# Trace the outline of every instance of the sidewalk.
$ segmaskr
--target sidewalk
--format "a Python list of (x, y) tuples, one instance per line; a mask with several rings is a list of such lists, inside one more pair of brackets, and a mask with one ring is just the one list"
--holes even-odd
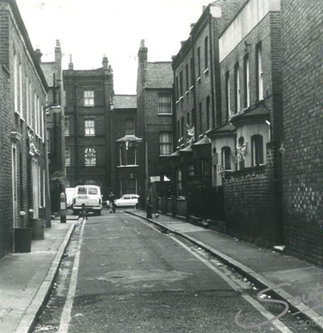
[[(253, 244), (246, 242), (240, 241), (227, 235), (208, 229), (165, 215), (161, 215), (157, 218), (147, 219), (145, 211), (139, 210), (127, 212), (128, 213), (148, 220), (188, 239), (200, 247), (207, 250), (245, 276), (251, 281), (262, 287), (261, 291), (269, 287), (273, 292), (276, 299), (281, 299), (287, 301), (291, 307), (300, 312), (297, 316), (301, 316), (306, 320), (314, 321), (315, 325), (323, 329), (323, 269), (312, 265), (306, 262), (293, 257), (264, 248), (260, 248)], [(281, 284), (284, 286), (276, 287)]]
[(31, 252), (27, 253), (11, 253), (0, 261), (0, 333), (27, 333), (32, 326), (45, 301), (51, 290), (56, 273), (75, 226), (74, 221), (68, 219), (67, 223), (62, 223), (58, 220), (53, 220), (51, 228), (45, 228), (45, 235), (44, 240), (38, 240), (32, 241)]

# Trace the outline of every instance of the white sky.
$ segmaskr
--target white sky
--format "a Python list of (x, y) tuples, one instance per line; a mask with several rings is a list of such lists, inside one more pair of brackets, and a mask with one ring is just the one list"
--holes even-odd
[(212, 1), (204, 0), (125, 0), (121, 1), (109, 0), (93, 0), (89, 1), (75, 0), (16, 0), (34, 48), (40, 48), (43, 54), (42, 61), (54, 61), (55, 40), (60, 39), (63, 56), (63, 68), (67, 69), (70, 53), (73, 57), (74, 69), (93, 69), (101, 66), (103, 55), (107, 56), (114, 71), (114, 87), (117, 94), (136, 94), (137, 55), (141, 40), (144, 39), (148, 48), (148, 61), (171, 61), (171, 57), (179, 51), (181, 41), (189, 38), (190, 24), (196, 22), (202, 13), (202, 7)]

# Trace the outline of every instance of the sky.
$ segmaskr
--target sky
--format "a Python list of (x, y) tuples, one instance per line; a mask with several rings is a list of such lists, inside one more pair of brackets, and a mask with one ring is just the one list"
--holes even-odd
[(145, 44), (148, 49), (148, 61), (171, 61), (171, 57), (179, 52), (181, 42), (189, 37), (191, 23), (195, 23), (202, 13), (202, 7), (212, 1), (198, 0), (125, 0), (121, 1), (103, 0), (16, 0), (34, 49), (39, 48), (43, 54), (42, 61), (53, 61), (56, 40), (60, 40), (63, 56), (63, 69), (67, 69), (71, 54), (75, 70), (98, 68), (102, 66), (102, 59), (105, 54), (114, 72), (114, 89), (116, 94), (136, 94), (137, 56), (141, 40), (145, 39)]

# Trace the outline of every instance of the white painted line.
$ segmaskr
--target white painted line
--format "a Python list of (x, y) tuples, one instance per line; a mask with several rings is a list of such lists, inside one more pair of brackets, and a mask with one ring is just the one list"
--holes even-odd
[[(258, 311), (267, 319), (271, 321), (271, 324), (275, 326), (280, 332), (285, 333), (294, 333), (278, 319), (272, 320), (275, 316), (268, 311), (259, 303), (250, 296), (246, 294), (241, 294), (242, 297)], [(205, 259), (199, 255), (195, 252), (194, 252), (186, 245), (172, 236), (171, 237), (172, 239), (193, 255), (202, 262), (219, 276), (236, 291), (243, 292), (240, 286), (234, 282), (229, 278), (222, 272)]]
[(86, 220), (83, 220), (81, 229), (77, 246), (76, 251), (72, 272), (68, 293), (62, 313), (58, 333), (67, 333), (69, 325), (72, 319), (71, 314), (73, 306), (73, 301), (75, 296), (76, 290), (78, 273), (80, 260), (81, 246), (82, 246), (84, 229), (86, 224)]

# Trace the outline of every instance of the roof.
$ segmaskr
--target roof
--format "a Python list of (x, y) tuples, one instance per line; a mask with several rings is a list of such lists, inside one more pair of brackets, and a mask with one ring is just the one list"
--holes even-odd
[(194, 144), (194, 146), (204, 145), (211, 144), (211, 140), (206, 136), (204, 136), (204, 137)]
[(147, 65), (146, 88), (167, 88), (172, 89), (173, 83), (173, 78), (172, 63), (170, 62), (148, 62)]
[(53, 87), (54, 85), (53, 74), (54, 72), (57, 76), (56, 66), (55, 62), (43, 62), (45, 63), (41, 63), (41, 67), (43, 71), (45, 77), (48, 85), (49, 87)]
[(137, 107), (137, 96), (135, 95), (115, 95), (114, 98), (114, 108), (117, 109), (136, 109)]

